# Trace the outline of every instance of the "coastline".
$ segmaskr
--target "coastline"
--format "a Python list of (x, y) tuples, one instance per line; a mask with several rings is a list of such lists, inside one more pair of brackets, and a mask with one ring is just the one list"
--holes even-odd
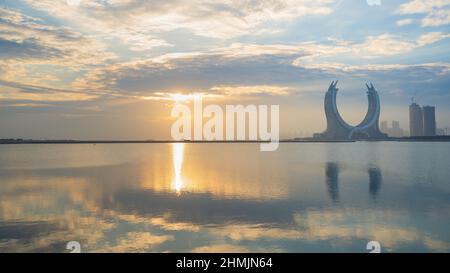
[[(253, 140), (237, 140), (229, 141), (225, 140), (221, 141), (208, 141), (200, 140), (202, 141), (192, 140), (177, 141), (171, 140), (69, 140), (64, 139), (62, 140), (52, 140), (16, 139), (0, 139), (0, 144), (67, 144), (136, 144), (143, 143), (141, 144), (164, 143), (222, 143), (268, 143), (271, 141)], [(435, 136), (431, 137), (408, 137), (396, 138), (374, 139), (361, 139), (357, 140), (339, 139), (321, 139), (307, 138), (283, 139), (278, 142), (283, 143), (342, 143), (365, 142), (450, 142), (450, 136)]]

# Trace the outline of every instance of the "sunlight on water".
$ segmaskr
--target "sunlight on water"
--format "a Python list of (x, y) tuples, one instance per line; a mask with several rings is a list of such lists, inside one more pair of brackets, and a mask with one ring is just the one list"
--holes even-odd
[(173, 164), (175, 179), (173, 184), (174, 186), (173, 187), (177, 193), (178, 194), (180, 194), (183, 187), (182, 169), (184, 154), (184, 143), (173, 143), (172, 146), (173, 160)]
[(367, 252), (366, 246), (369, 241), (379, 241), (383, 252), (405, 251), (450, 252), (450, 170), (447, 165), (450, 158), (450, 143), (431, 143), (357, 142), (349, 143), (281, 144), (278, 151), (271, 153), (260, 153), (258, 144), (182, 144), (64, 145), (0, 145), (0, 252), (65, 252), (67, 242), (80, 241), (82, 252), (349, 252)]

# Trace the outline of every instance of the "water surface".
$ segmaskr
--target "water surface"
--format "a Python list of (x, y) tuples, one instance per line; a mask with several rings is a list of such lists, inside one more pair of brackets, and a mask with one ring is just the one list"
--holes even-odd
[(259, 144), (86, 144), (0, 145), (0, 252), (65, 252), (68, 241), (79, 241), (83, 252), (351, 252), (367, 252), (366, 243), (373, 240), (380, 242), (383, 252), (450, 252), (450, 143), (357, 142), (353, 143), (283, 143), (276, 152), (259, 152)]

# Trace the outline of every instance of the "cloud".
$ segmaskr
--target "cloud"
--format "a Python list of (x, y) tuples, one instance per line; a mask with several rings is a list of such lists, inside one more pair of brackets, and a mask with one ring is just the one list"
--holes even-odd
[(136, 99), (171, 100), (174, 94), (202, 93), (206, 96), (227, 97), (262, 96), (287, 96), (298, 91), (297, 86), (332, 75), (343, 77), (378, 75), (384, 74), (390, 79), (389, 71), (422, 73), (431, 71), (436, 77), (433, 81), (441, 78), (442, 73), (447, 73), (445, 64), (407, 65), (350, 65), (332, 60), (337, 57), (346, 56), (351, 60), (372, 58), (371, 59), (402, 54), (447, 38), (450, 36), (439, 32), (429, 32), (418, 37), (413, 41), (387, 34), (372, 36), (361, 42), (331, 39), (327, 43), (307, 42), (295, 44), (271, 44), (265, 45), (257, 44), (235, 43), (229, 46), (209, 50), (167, 54), (143, 59), (94, 67), (78, 78), (69, 86), (61, 88), (48, 88), (43, 82), (50, 84), (57, 79), (46, 74), (37, 74), (33, 77), (27, 76), (27, 82), (18, 84), (17, 76), (30, 75), (30, 70), (24, 67), (22, 72), (16, 68), (21, 65), (16, 62), (6, 64), (15, 66), (15, 72), (0, 84), (15, 89), (7, 94), (13, 99), (26, 99), (26, 94), (37, 92), (41, 94), (28, 97), (35, 103), (40, 96), (43, 101), (50, 101), (49, 96), (63, 100), (69, 100), (73, 98), (92, 99), (107, 95), (128, 97)]
[[(299, 244), (306, 242), (328, 241), (345, 240), (350, 243), (360, 240), (364, 241), (368, 238), (372, 238), (380, 242), (385, 250), (383, 251), (394, 249), (409, 243), (424, 243), (427, 248), (433, 251), (441, 251), (447, 249), (449, 245), (445, 242), (420, 233), (418, 230), (394, 225), (385, 225), (382, 229), (378, 224), (363, 226), (354, 225), (352, 226), (347, 223), (353, 223), (354, 219), (375, 218), (387, 220), (391, 218), (398, 218), (402, 211), (394, 211), (387, 214), (374, 211), (364, 212), (349, 208), (342, 211), (294, 213), (293, 217), (296, 224), (279, 227), (273, 227), (269, 225), (257, 224), (232, 224), (211, 228), (207, 230), (218, 238), (223, 238), (228, 242), (232, 242), (235, 244), (230, 245), (230, 252), (234, 252), (232, 246), (239, 248), (239, 243), (253, 241), (275, 242), (281, 240), (288, 240), (297, 242)], [(201, 247), (200, 250), (208, 251), (210, 249), (221, 249), (221, 244), (205, 247)], [(227, 248), (223, 247), (226, 252)]]
[(404, 15), (415, 14), (425, 14), (421, 21), (422, 26), (441, 26), (450, 24), (450, 0), (413, 0), (403, 4), (397, 9), (396, 13)]
[[(47, 102), (76, 101), (91, 100), (105, 94), (99, 91), (82, 91), (59, 89), (55, 88), (51, 88), (43, 86), (26, 84), (14, 82), (11, 82), (0, 80), (0, 87), (2, 87), (2, 91), (0, 94), (0, 100), (7, 100), (11, 101), (18, 100), (26, 100), (29, 102), (36, 102), (43, 101)], [(110, 95), (114, 94), (108, 93)]]
[(450, 37), (450, 34), (444, 34), (440, 32), (431, 32), (424, 34), (419, 37), (416, 42), (416, 47), (419, 47), (434, 43), (439, 41)]
[[(40, 19), (26, 15), (18, 11), (4, 8), (0, 8), (0, 85), (5, 86), (15, 85), (15, 91), (9, 94), (11, 99), (23, 98), (24, 94), (29, 94), (29, 99), (34, 100), (38, 98), (36, 92), (39, 88), (41, 92), (40, 98), (44, 100), (53, 100), (57, 98), (62, 100), (81, 99), (91, 96), (85, 92), (76, 92), (67, 88), (64, 77), (72, 73), (78, 73), (83, 70), (105, 64), (117, 57), (108, 51), (103, 43), (63, 26), (53, 26), (45, 23)], [(47, 96), (42, 93), (53, 93)]]
[[(431, 32), (422, 35), (413, 40), (407, 40), (386, 34), (368, 37), (365, 41), (359, 42), (340, 40), (333, 40), (328, 43), (319, 43), (309, 42), (288, 45), (284, 44), (263, 45), (235, 43), (228, 47), (218, 48), (212, 50), (183, 53), (166, 54), (161, 56), (117, 64), (94, 69), (74, 82), (74, 87), (82, 89), (90, 88), (107, 90), (139, 96), (151, 94), (156, 94), (155, 99), (160, 95), (165, 96), (171, 93), (182, 93), (203, 92), (225, 96), (260, 95), (290, 95), (294, 90), (291, 86), (314, 79), (323, 78), (323, 74), (316, 72), (323, 71), (336, 73), (364, 71), (369, 73), (375, 71), (397, 69), (400, 65), (376, 65), (358, 66), (324, 60), (344, 56), (356, 60), (367, 58), (376, 58), (403, 54), (447, 38), (449, 35), (438, 32)], [(442, 73), (442, 66), (438, 64), (434, 66), (424, 65), (435, 70)], [(406, 67), (417, 68), (411, 65)]]
[(57, 27), (45, 24), (41, 20), (25, 15), (18, 11), (2, 8), (0, 8), (0, 45), (2, 49), (0, 52), (0, 60), (20, 63), (25, 62), (28, 64), (41, 64), (58, 65), (68, 67), (72, 69), (79, 69), (83, 66), (88, 66), (105, 63), (106, 61), (115, 57), (114, 55), (106, 51), (105, 46), (97, 41), (65, 27)]
[(174, 240), (174, 237), (171, 235), (156, 235), (149, 232), (127, 232), (125, 236), (117, 238), (117, 244), (110, 246), (103, 246), (97, 250), (92, 252), (115, 252), (119, 253), (142, 252), (147, 252), (152, 250), (156, 246), (166, 242)]
[(259, 95), (263, 94), (274, 95), (279, 95), (283, 96), (289, 94), (289, 88), (282, 86), (260, 85), (255, 85), (251, 86), (215, 86), (209, 89), (219, 94), (223, 94), (228, 96), (232, 96), (237, 95), (237, 96), (250, 95)]
[(249, 85), (245, 86), (239, 85), (217, 85), (219, 86), (214, 86), (206, 90), (202, 90), (201, 92), (192, 90), (192, 93), (188, 93), (186, 94), (182, 93), (164, 92), (155, 92), (153, 95), (141, 97), (146, 100), (154, 100), (158, 101), (165, 100), (169, 101), (182, 100), (189, 100), (193, 99), (196, 95), (201, 95), (203, 99), (220, 99), (234, 97), (238, 97), (242, 99), (246, 97), (259, 96), (288, 96), (291, 92), (290, 88), (286, 86), (268, 85)]
[[(139, 45), (133, 39), (141, 40), (145, 37), (151, 37), (155, 34), (180, 29), (188, 30), (196, 35), (221, 39), (227, 39), (253, 33), (265, 29), (272, 29), (268, 22), (284, 22), (307, 16), (324, 16), (333, 12), (332, 5), (336, 0), (292, 0), (272, 1), (268, 0), (258, 1), (247, 0), (243, 1), (225, 1), (219, 2), (212, 0), (199, 0), (193, 4), (191, 0), (154, 1), (132, 0), (108, 1), (101, 0), (81, 1), (77, 6), (69, 5), (64, 1), (44, 0), (42, 1), (27, 1), (30, 5), (37, 9), (43, 10), (54, 16), (64, 19), (73, 24), (86, 27), (92, 30), (120, 38), (133, 48)], [(154, 46), (163, 46), (167, 45), (163, 40), (155, 38)], [(114, 19), (120, 17), (120, 21)]]
[(415, 40), (407, 40), (388, 34), (384, 34), (376, 36), (370, 36), (362, 43), (347, 42), (340, 50), (347, 53), (355, 54), (360, 57), (365, 58), (373, 58), (383, 56), (390, 56), (407, 53), (417, 48), (422, 47), (447, 38), (450, 37), (450, 35), (439, 32), (430, 32), (420, 36)]
[[(334, 77), (344, 78), (361, 77), (386, 77), (386, 81), (394, 78), (388, 73), (395, 72), (400, 79), (410, 79), (412, 75), (421, 75), (423, 80), (442, 84), (447, 69), (444, 63), (416, 64), (412, 60), (409, 65), (396, 64), (391, 57), (398, 56), (405, 58), (417, 49), (445, 39), (450, 36), (443, 32), (427, 32), (412, 38), (389, 32), (364, 37), (303, 42), (259, 42), (242, 36), (273, 30), (301, 18), (314, 16), (319, 18), (331, 14), (339, 6), (333, 0), (313, 1), (228, 1), (222, 2), (199, 0), (198, 6), (187, 0), (163, 1), (142, 1), (138, 0), (80, 1), (78, 5), (69, 5), (67, 1), (28, 1), (30, 8), (46, 12), (37, 12), (43, 19), (14, 10), (2, 8), (0, 23), (0, 83), (3, 93), (1, 99), (15, 105), (34, 105), (58, 101), (87, 100), (100, 100), (110, 96), (125, 97), (130, 99), (169, 100), (176, 94), (201, 93), (209, 97), (231, 98), (280, 96), (285, 97), (313, 87), (317, 82)], [(187, 35), (186, 41), (206, 41), (200, 47), (196, 45), (187, 49), (167, 37), (180, 30)], [(403, 19), (399, 25), (409, 24), (412, 19)], [(415, 9), (428, 11), (437, 8)], [(441, 10), (445, 6), (434, 3)], [(57, 27), (49, 22), (58, 22)], [(412, 10), (405, 8), (405, 13)]]
[(404, 26), (409, 25), (413, 23), (413, 20), (409, 18), (408, 19), (404, 19), (397, 21), (397, 25), (400, 26)]
[(260, 253), (269, 252), (271, 253), (276, 252), (280, 252), (282, 251), (278, 249), (274, 249), (273, 247), (269, 248), (253, 247), (237, 245), (229, 244), (221, 243), (223, 244), (218, 244), (208, 245), (197, 247), (191, 250), (190, 252), (195, 253), (249, 253), (251, 252), (256, 253), (254, 252)]
[[(209, 89), (214, 87), (216, 92), (220, 93), (241, 92), (251, 93), (260, 92), (244, 87), (239, 90), (235, 86), (263, 86), (272, 81), (271, 71), (291, 67), (292, 60), (306, 52), (297, 46), (279, 45), (233, 44), (232, 46), (203, 52), (168, 54), (158, 57), (118, 64), (92, 70), (84, 77), (77, 80), (73, 85), (78, 88), (95, 88), (107, 90), (113, 90), (130, 94), (140, 94), (162, 92), (184, 93), (194, 90), (198, 92)], [(234, 90), (225, 90), (223, 86), (233, 86)], [(274, 92), (273, 87), (269, 93)]]
[(437, 63), (419, 64), (413, 65), (391, 64), (380, 64), (358, 65), (348, 65), (341, 63), (318, 63), (316, 64), (311, 64), (303, 67), (311, 69), (316, 69), (332, 71), (355, 72), (359, 72), (364, 71), (369, 72), (384, 71), (386, 72), (398, 70), (419, 69), (423, 69), (429, 72), (433, 71), (436, 76), (440, 75), (442, 76), (450, 74), (450, 64), (444, 63)]
[(331, 39), (332, 44), (320, 44), (314, 43), (304, 44), (300, 45), (311, 54), (300, 57), (294, 61), (294, 65), (299, 65), (303, 67), (310, 67), (319, 66), (325, 62), (320, 61), (325, 58), (329, 59), (338, 56), (345, 56), (348, 60), (357, 59), (373, 59), (398, 55), (406, 54), (418, 48), (449, 38), (450, 34), (445, 34), (441, 32), (430, 32), (422, 35), (413, 40), (402, 39), (398, 37), (388, 34), (383, 34), (376, 36), (368, 36), (365, 41), (359, 42)]
[(379, 56), (388, 56), (395, 55), (406, 52), (410, 51), (416, 47), (412, 42), (397, 39), (391, 35), (387, 34), (377, 36), (369, 36), (366, 41), (360, 44), (355, 44), (351, 46), (350, 50), (354, 52), (360, 56), (363, 56), (367, 58), (371, 58)]

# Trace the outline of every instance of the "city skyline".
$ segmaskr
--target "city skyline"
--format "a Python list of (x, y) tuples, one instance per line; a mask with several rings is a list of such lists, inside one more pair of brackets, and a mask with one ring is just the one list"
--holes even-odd
[(204, 101), (216, 104), (280, 104), (280, 138), (308, 137), (327, 128), (322, 106), (323, 91), (332, 80), (340, 79), (341, 92), (337, 103), (343, 117), (349, 124), (356, 125), (367, 110), (363, 85), (372, 81), (377, 87), (382, 105), (380, 120), (398, 120), (402, 125), (409, 122), (407, 106), (412, 96), (420, 105), (435, 105), (438, 128), (450, 128), (450, 44), (448, 31), (450, 7), (449, 1), (398, 0), (377, 2), (332, 0), (309, 1), (261, 1), (257, 4), (250, 1), (228, 2), (218, 5), (215, 1), (203, 0), (197, 5), (180, 0), (157, 4), (138, 0), (122, 0), (42, 1), (21, 0), (13, 2), (0, 1), (0, 130), (0, 138), (73, 139), (170, 139), (170, 109), (177, 100), (189, 100), (195, 94), (203, 95)]
[[(410, 136), (436, 136), (438, 132), (437, 123), (436, 125), (435, 107), (427, 105), (423, 106), (423, 107), (414, 102), (413, 101), (409, 108), (410, 122), (409, 120)], [(445, 128), (440, 130), (444, 130), (445, 135)]]
[(389, 127), (388, 123), (389, 122), (385, 120), (381, 122), (380, 123), (380, 130), (385, 133), (389, 135), (387, 136), (394, 137), (398, 137), (409, 136), (409, 131), (407, 132), (400, 126), (400, 122), (396, 120), (392, 120), (391, 123), (391, 127)]

